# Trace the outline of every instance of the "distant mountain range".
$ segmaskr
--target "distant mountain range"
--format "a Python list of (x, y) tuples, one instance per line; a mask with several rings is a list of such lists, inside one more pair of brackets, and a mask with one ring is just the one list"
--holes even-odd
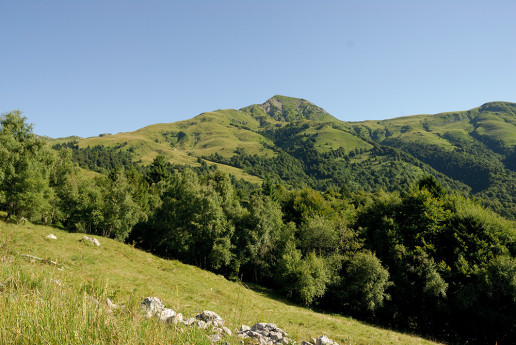
[[(482, 202), (508, 218), (516, 219), (516, 103), (491, 102), (470, 110), (427, 115), (417, 115), (379, 121), (346, 122), (337, 119), (321, 108), (303, 99), (275, 95), (263, 104), (249, 106), (238, 110), (228, 109), (203, 113), (189, 120), (148, 126), (136, 131), (75, 140), (79, 150), (99, 146), (126, 154), (135, 162), (149, 165), (157, 155), (162, 155), (170, 164), (196, 166), (216, 164), (218, 168), (250, 182), (260, 182), (267, 179), (296, 188), (307, 187), (323, 190), (329, 188), (345, 191), (408, 190), (414, 181), (424, 175), (433, 174), (445, 187), (478, 197)], [(51, 140), (57, 143), (70, 142), (71, 138)]]

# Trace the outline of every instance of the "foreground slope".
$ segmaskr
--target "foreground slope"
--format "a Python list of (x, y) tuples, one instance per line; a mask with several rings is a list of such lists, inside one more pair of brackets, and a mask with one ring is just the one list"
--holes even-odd
[[(342, 344), (433, 344), (427, 340), (369, 326), (345, 317), (318, 313), (271, 298), (265, 290), (252, 290), (240, 284), (228, 281), (222, 277), (175, 261), (164, 260), (115, 241), (99, 237), (101, 246), (97, 248), (78, 241), (83, 235), (35, 225), (16, 225), (0, 222), (0, 251), (3, 268), (0, 277), (0, 288), (2, 292), (0, 303), (0, 340), (18, 339), (15, 343), (93, 343), (147, 343), (160, 344), (168, 342), (197, 344), (208, 342), (202, 334), (178, 333), (171, 328), (165, 328), (139, 316), (137, 308), (139, 302), (146, 296), (156, 296), (162, 299), (165, 305), (188, 316), (207, 309), (215, 311), (224, 318), (231, 329), (260, 322), (274, 322), (298, 341), (325, 334)], [(88, 307), (89, 295), (109, 297), (118, 304), (127, 306), (129, 312), (105, 315)], [(21, 254), (27, 254), (51, 260), (59, 264), (60, 270), (53, 265), (25, 259)], [(77, 318), (63, 325), (57, 321), (71, 318), (66, 314), (77, 315)], [(98, 328), (98, 330), (81, 327), (83, 322), (90, 322), (89, 326)], [(57, 240), (44, 238), (50, 233), (56, 234)], [(27, 338), (20, 334), (25, 331), (34, 338)], [(62, 299), (72, 300), (63, 308)], [(51, 299), (52, 293), (58, 293), (60, 298)], [(46, 315), (42, 316), (31, 310), (36, 310)], [(83, 315), (89, 321), (79, 321)], [(229, 343), (238, 343), (235, 337)], [(66, 325), (78, 328), (66, 329)], [(34, 317), (27, 322), (26, 316)]]

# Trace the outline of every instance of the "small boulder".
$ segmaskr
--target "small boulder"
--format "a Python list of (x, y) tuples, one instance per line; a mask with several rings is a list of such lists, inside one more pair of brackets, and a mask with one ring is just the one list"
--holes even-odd
[(254, 339), (260, 344), (265, 345), (288, 344), (292, 343), (291, 339), (287, 338), (287, 333), (280, 329), (275, 324), (269, 323), (257, 323), (250, 328), (243, 325), (238, 333), (238, 337), (243, 338), (249, 337)]
[(183, 315), (180, 313), (178, 313), (173, 316), (166, 319), (166, 322), (169, 324), (177, 325), (179, 323), (183, 323)]
[(196, 319), (201, 320), (207, 323), (216, 327), (221, 327), (224, 325), (224, 321), (219, 315), (212, 311), (204, 311), (198, 315), (197, 314)]
[(208, 324), (205, 321), (201, 320), (196, 320), (196, 323), (198, 327), (202, 329), (206, 329), (208, 328)]
[(168, 308), (163, 308), (161, 311), (156, 314), (161, 320), (166, 321), (170, 318), (174, 317), (176, 314), (174, 311)]
[(191, 326), (195, 324), (197, 320), (194, 318), (186, 318), (188, 319), (184, 319), (181, 323), (186, 326)]
[(222, 340), (222, 336), (219, 334), (215, 334), (208, 336), (208, 340), (209, 338), (210, 342), (214, 343), (218, 343)]
[(283, 335), (279, 332), (270, 332), (268, 335), (268, 336), (272, 341), (276, 342), (280, 341), (283, 337)]
[(100, 242), (95, 238), (92, 238), (87, 236), (83, 236), (83, 238), (79, 241), (88, 241), (92, 243), (96, 246), (98, 247), (100, 246)]
[(143, 308), (146, 313), (146, 317), (151, 317), (162, 312), (164, 308), (162, 301), (159, 298), (155, 297), (146, 297), (142, 303), (141, 304), (142, 310)]
[(231, 330), (227, 327), (223, 326), (225, 327), (222, 327), (223, 332), (227, 334), (228, 336), (232, 336), (232, 334)]
[(51, 239), (57, 239), (57, 237), (55, 236), (56, 235), (50, 234), (46, 236), (46, 238)]
[(339, 344), (335, 342), (326, 336), (324, 335), (319, 337), (318, 337), (315, 344), (318, 345), (337, 345)]

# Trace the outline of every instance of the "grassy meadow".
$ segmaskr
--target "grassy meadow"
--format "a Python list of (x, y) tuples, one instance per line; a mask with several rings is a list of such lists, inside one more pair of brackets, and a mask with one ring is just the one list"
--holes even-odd
[[(268, 290), (250, 288), (222, 277), (173, 260), (164, 260), (124, 244), (105, 238), (99, 238), (100, 248), (78, 241), (83, 235), (32, 224), (18, 225), (0, 222), (0, 260), (2, 264), (0, 274), (0, 344), (210, 344), (205, 332), (197, 329), (168, 326), (155, 319), (144, 319), (139, 304), (145, 296), (156, 296), (163, 300), (165, 306), (190, 318), (203, 310), (213, 310), (226, 320), (226, 325), (233, 331), (243, 324), (251, 325), (257, 322), (273, 322), (283, 329), (295, 340), (300, 341), (325, 334), (340, 344), (435, 344), (430, 341), (413, 336), (373, 327), (345, 317), (315, 312), (272, 297)], [(107, 297), (122, 307), (111, 310), (104, 304)], [(232, 344), (239, 344), (239, 339), (234, 336), (225, 340)], [(31, 255), (48, 260), (43, 261), (26, 258), (22, 254)], [(57, 241), (44, 237), (51, 233), (57, 236)]]

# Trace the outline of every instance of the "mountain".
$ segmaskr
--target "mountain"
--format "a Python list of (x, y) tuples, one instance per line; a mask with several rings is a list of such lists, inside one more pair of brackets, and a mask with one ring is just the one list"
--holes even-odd
[[(346, 122), (338, 120), (323, 109), (303, 99), (276, 95), (263, 103), (242, 108), (219, 110), (203, 113), (189, 120), (153, 125), (131, 132), (81, 139), (74, 142), (77, 152), (98, 146), (127, 154), (137, 163), (150, 164), (157, 155), (162, 155), (172, 164), (200, 167), (204, 164), (210, 165), (253, 183), (259, 183), (265, 179), (281, 182), (295, 188), (308, 186), (320, 190), (330, 188), (372, 191), (383, 189), (388, 191), (407, 190), (415, 180), (425, 175), (434, 175), (445, 187), (480, 198), (485, 204), (507, 217), (516, 219), (516, 103), (491, 102), (470, 110), (427, 115), (415, 115), (380, 121)], [(69, 140), (60, 139), (54, 142), (63, 144)]]

